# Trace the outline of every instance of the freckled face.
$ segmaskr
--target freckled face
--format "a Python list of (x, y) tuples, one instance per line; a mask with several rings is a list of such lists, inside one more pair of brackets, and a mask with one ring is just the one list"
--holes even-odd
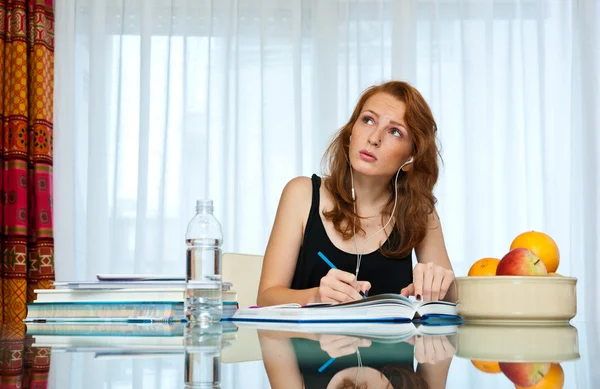
[(365, 103), (359, 116), (352, 129), (352, 136), (350, 141), (349, 152), (350, 161), (355, 170), (366, 175), (377, 176), (394, 176), (401, 165), (411, 157), (413, 149), (413, 138), (404, 120), (405, 104), (390, 94), (380, 92), (370, 97)]

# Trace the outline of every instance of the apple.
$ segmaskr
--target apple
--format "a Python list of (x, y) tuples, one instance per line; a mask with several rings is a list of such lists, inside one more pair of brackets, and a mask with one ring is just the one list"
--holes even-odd
[(543, 276), (547, 275), (547, 271), (544, 262), (530, 250), (523, 248), (515, 248), (507, 253), (499, 262), (496, 271), (496, 275), (528, 276)]
[(560, 364), (556, 363), (552, 363), (550, 369), (543, 379), (538, 382), (533, 386), (523, 387), (515, 384), (515, 389), (522, 389), (526, 388), (531, 389), (563, 389), (565, 379), (563, 370)]
[(543, 379), (545, 375), (549, 372), (551, 365), (550, 363), (518, 363), (500, 362), (499, 365), (501, 370), (506, 376), (510, 380), (516, 385), (524, 387), (529, 387), (534, 385)]

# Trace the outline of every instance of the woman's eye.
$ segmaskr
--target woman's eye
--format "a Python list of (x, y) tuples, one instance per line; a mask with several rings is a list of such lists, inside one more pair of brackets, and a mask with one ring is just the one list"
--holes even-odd
[(363, 122), (366, 124), (370, 125), (374, 123), (373, 119), (370, 117), (367, 116), (363, 117)]
[(394, 128), (390, 130), (390, 133), (395, 136), (400, 137), (402, 136), (402, 134), (398, 129)]

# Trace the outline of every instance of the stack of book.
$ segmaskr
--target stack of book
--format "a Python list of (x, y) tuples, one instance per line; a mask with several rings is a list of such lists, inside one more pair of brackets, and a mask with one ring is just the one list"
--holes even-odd
[[(185, 322), (184, 313), (185, 281), (181, 276), (154, 276), (150, 275), (120, 276), (98, 275), (98, 281), (78, 281), (54, 282), (55, 289), (36, 289), (37, 299), (27, 305), (27, 315), (24, 322), (168, 322)], [(223, 282), (223, 319), (231, 318), (238, 308), (237, 293), (229, 282)]]

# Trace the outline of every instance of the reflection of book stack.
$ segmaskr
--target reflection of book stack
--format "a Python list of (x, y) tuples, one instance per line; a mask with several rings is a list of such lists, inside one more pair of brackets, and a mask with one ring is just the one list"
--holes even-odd
[[(54, 282), (55, 289), (34, 290), (38, 297), (33, 303), (29, 303), (26, 322), (40, 321), (55, 322), (117, 322), (130, 321), (143, 322), (147, 321), (158, 322), (176, 322), (184, 320), (184, 304), (185, 282), (181, 280), (143, 279), (129, 279), (104, 280), (96, 281)], [(224, 282), (223, 287), (223, 318), (230, 318), (238, 309), (237, 294), (230, 283)]]
[[(150, 356), (166, 354), (180, 354), (184, 352), (185, 343), (184, 339), (185, 323), (100, 323), (96, 324), (86, 323), (27, 323), (27, 334), (34, 337), (34, 347), (51, 347), (53, 351), (74, 352), (95, 352), (97, 356), (124, 355), (137, 355)], [(222, 332), (221, 339), (222, 347), (228, 347), (236, 338), (237, 327), (231, 323), (225, 322), (221, 326)]]

